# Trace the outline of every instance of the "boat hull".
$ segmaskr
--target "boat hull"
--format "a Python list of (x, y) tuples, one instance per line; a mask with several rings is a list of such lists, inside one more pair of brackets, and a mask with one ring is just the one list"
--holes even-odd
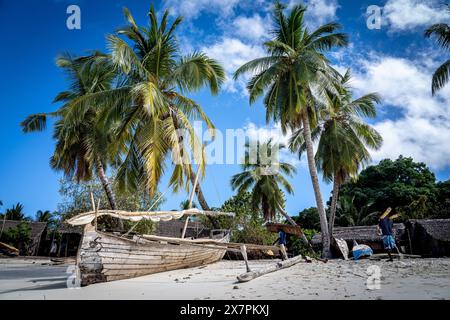
[[(85, 286), (95, 283), (111, 281), (136, 277), (161, 272), (178, 269), (194, 267), (213, 263), (222, 259), (226, 251), (202, 247), (197, 245), (181, 244), (159, 241), (151, 241), (141, 238), (129, 239), (93, 230), (85, 230), (77, 259), (77, 270), (81, 286)], [(218, 241), (225, 242), (229, 242), (229, 235), (227, 235)]]

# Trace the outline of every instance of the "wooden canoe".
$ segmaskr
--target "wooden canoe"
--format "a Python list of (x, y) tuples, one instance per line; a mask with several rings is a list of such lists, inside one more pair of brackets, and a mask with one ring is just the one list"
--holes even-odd
[[(187, 239), (182, 243), (171, 242), (170, 238), (154, 240), (144, 239), (143, 237), (125, 238), (115, 235), (98, 231), (90, 225), (86, 225), (77, 258), (77, 271), (81, 286), (85, 286), (95, 283), (111, 281), (136, 277), (166, 271), (199, 266), (216, 262), (222, 259), (226, 251), (201, 245), (201, 240), (197, 239), (191, 245)], [(225, 242), (230, 241), (228, 233), (216, 241)], [(208, 237), (205, 241), (212, 241)]]

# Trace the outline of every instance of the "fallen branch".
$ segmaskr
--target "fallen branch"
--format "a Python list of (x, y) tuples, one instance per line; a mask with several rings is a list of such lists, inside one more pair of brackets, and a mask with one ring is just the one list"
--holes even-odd
[(267, 267), (257, 271), (250, 271), (238, 276), (237, 278), (239, 282), (247, 282), (251, 280), (266, 274), (273, 272), (290, 267), (298, 263), (303, 261), (303, 257), (300, 255), (295, 257), (279, 262), (274, 265)]

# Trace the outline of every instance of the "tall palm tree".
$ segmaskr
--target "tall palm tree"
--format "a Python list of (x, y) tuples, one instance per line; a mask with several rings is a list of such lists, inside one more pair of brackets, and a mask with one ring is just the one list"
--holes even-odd
[(18, 221), (27, 220), (27, 219), (23, 210), (24, 208), (22, 204), (20, 203), (18, 203), (14, 205), (13, 204), (12, 208), (6, 210), (4, 214), (5, 215), (4, 218), (6, 220), (14, 220)]
[[(166, 168), (166, 158), (172, 156), (173, 169), (169, 184), (176, 190), (182, 187), (189, 188), (189, 183), (194, 184), (195, 175), (188, 157), (188, 151), (192, 151), (192, 156), (204, 172), (205, 161), (204, 151), (191, 123), (192, 119), (201, 119), (209, 129), (214, 129), (213, 125), (201, 107), (185, 95), (208, 86), (212, 94), (216, 94), (225, 78), (223, 68), (214, 60), (199, 51), (181, 57), (174, 33), (181, 21), (181, 17), (174, 18), (173, 24), (169, 24), (169, 12), (165, 10), (159, 22), (156, 11), (152, 5), (149, 12), (149, 26), (138, 26), (129, 10), (125, 8), (124, 12), (128, 25), (120, 29), (114, 34), (107, 37), (111, 60), (116, 69), (120, 71), (123, 80), (120, 87), (107, 91), (92, 94), (84, 100), (92, 103), (96, 101), (108, 106), (104, 114), (104, 124), (114, 130), (118, 148), (121, 152), (123, 161), (118, 169), (117, 179), (120, 188), (134, 189), (143, 182), (153, 194)], [(210, 210), (203, 196), (201, 188), (197, 185), (196, 192), (199, 203), (204, 210)], [(188, 133), (183, 135), (179, 135), (180, 129)]]
[(114, 161), (114, 157), (108, 149), (113, 139), (111, 132), (106, 131), (98, 125), (101, 104), (78, 103), (84, 97), (90, 94), (111, 90), (113, 81), (116, 75), (110, 62), (105, 59), (99, 59), (103, 56), (97, 52), (91, 56), (74, 58), (69, 54), (64, 54), (57, 58), (56, 63), (68, 76), (70, 80), (69, 89), (58, 94), (53, 102), (63, 102), (62, 106), (55, 112), (30, 115), (21, 124), (24, 132), (41, 131), (45, 129), (47, 116), (53, 116), (57, 118), (54, 129), (54, 137), (57, 142), (54, 153), (51, 159), (51, 166), (56, 170), (64, 172), (67, 177), (74, 177), (79, 181), (86, 181), (92, 179), (94, 170), (102, 184), (108, 199), (111, 209), (117, 209), (115, 197), (110, 183), (105, 172), (106, 165)]
[(36, 213), (36, 215), (35, 220), (38, 222), (49, 222), (53, 217), (52, 213), (48, 210), (45, 211), (39, 210)]
[[(322, 172), (323, 178), (326, 182), (333, 182), (332, 199), (328, 224), (330, 237), (332, 237), (334, 223), (336, 212), (336, 206), (340, 187), (349, 177), (355, 177), (362, 166), (370, 162), (371, 158), (368, 148), (375, 150), (380, 149), (382, 142), (382, 138), (377, 131), (364, 122), (362, 118), (376, 118), (376, 103), (381, 102), (378, 94), (372, 93), (353, 100), (349, 85), (351, 75), (348, 70), (336, 87), (335, 92), (327, 91), (325, 103), (319, 113), (319, 125), (312, 130), (312, 140), (318, 143), (315, 159), (318, 169)], [(298, 152), (300, 156), (306, 149), (305, 139), (302, 132), (303, 128), (294, 132), (290, 140), (290, 150)]]
[(310, 127), (316, 120), (315, 110), (317, 98), (324, 94), (324, 88), (333, 88), (333, 82), (340, 76), (330, 65), (324, 53), (335, 47), (341, 47), (347, 45), (347, 38), (345, 34), (336, 32), (341, 26), (336, 23), (329, 23), (321, 26), (312, 32), (305, 26), (304, 19), (306, 7), (299, 5), (294, 6), (287, 17), (284, 13), (285, 6), (276, 1), (274, 13), (274, 21), (275, 27), (273, 31), (274, 39), (264, 43), (268, 56), (256, 59), (241, 66), (235, 73), (235, 78), (245, 73), (256, 73), (248, 83), (247, 87), (250, 94), (250, 103), (254, 102), (257, 98), (265, 94), (264, 102), (266, 109), (266, 120), (280, 121), (284, 133), (291, 129), (302, 127), (306, 146), (308, 165), (320, 218), (323, 241), (323, 256), (330, 256), (330, 241), (326, 216), (318, 179), (317, 170), (314, 160), (314, 153)]
[(292, 187), (283, 175), (292, 177), (296, 170), (292, 165), (284, 162), (279, 162), (276, 155), (272, 153), (283, 149), (285, 145), (274, 143), (270, 140), (261, 144), (258, 140), (254, 145), (255, 149), (252, 150), (253, 143), (246, 143), (245, 161), (241, 166), (243, 171), (231, 177), (231, 185), (233, 190), (237, 190), (238, 193), (251, 191), (252, 206), (255, 211), (261, 209), (264, 217), (267, 221), (275, 220), (277, 211), (285, 216), (284, 205), (284, 194), (281, 188), (290, 194), (294, 193)]
[[(450, 49), (450, 25), (443, 23), (439, 23), (431, 26), (424, 33), (425, 37), (429, 38), (435, 35), (438, 45), (443, 49), (449, 51)], [(433, 75), (432, 80), (432, 93), (434, 96), (436, 92), (445, 86), (449, 79), (450, 69), (450, 60), (446, 60), (441, 66), (437, 68)], [(450, 5), (447, 5), (447, 9), (450, 13)]]

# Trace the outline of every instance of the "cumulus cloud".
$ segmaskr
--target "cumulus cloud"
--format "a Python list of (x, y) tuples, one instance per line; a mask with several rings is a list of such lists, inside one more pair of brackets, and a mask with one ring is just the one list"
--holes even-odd
[(305, 16), (308, 24), (311, 28), (313, 28), (325, 23), (336, 20), (336, 12), (339, 7), (338, 0), (310, 0), (304, 1), (294, 0), (290, 0), (288, 4), (288, 9), (292, 8), (295, 5), (302, 3), (307, 6), (307, 11)]
[(288, 148), (291, 132), (288, 132), (284, 135), (282, 131), (280, 123), (272, 124), (274, 125), (259, 126), (252, 122), (248, 122), (244, 127), (244, 130), (249, 139), (256, 141), (268, 141), (270, 138), (275, 143), (285, 144), (286, 148), (281, 151), (279, 155), (281, 161), (289, 163), (292, 165), (297, 166), (301, 165), (306, 166), (305, 157), (302, 157), (302, 161), (299, 160), (298, 155), (291, 153)]
[(319, 25), (328, 22), (332, 21), (336, 19), (336, 12), (339, 7), (337, 0), (310, 0), (306, 2), (307, 8), (308, 6), (307, 14), (315, 24)]
[(421, 26), (427, 26), (431, 24), (449, 20), (448, 12), (444, 9), (442, 0), (431, 0), (427, 1), (417, 0), (388, 0), (383, 9), (383, 17), (388, 25), (395, 31), (401, 31), (415, 28)]
[(232, 78), (233, 74), (240, 66), (249, 61), (258, 57), (264, 56), (265, 53), (260, 45), (247, 44), (237, 38), (227, 37), (223, 37), (222, 39), (210, 46), (202, 48), (203, 53), (204, 52), (209, 56), (218, 60), (223, 66), (226, 72), (227, 78), (224, 89), (230, 92), (237, 92), (244, 89), (246, 79), (242, 79), (236, 82), (234, 82)]
[(267, 17), (263, 18), (260, 15), (256, 14), (250, 17), (243, 16), (239, 16), (234, 20), (232, 24), (234, 28), (233, 29), (236, 35), (254, 42), (260, 42), (262, 38), (268, 37), (268, 26), (270, 25), (270, 21)]
[(438, 170), (450, 167), (450, 93), (447, 87), (436, 97), (431, 97), (431, 75), (438, 62), (410, 60), (402, 58), (373, 55), (366, 60), (359, 60), (359, 71), (354, 76), (353, 87), (361, 94), (375, 91), (381, 94), (383, 101), (380, 114), (389, 113), (389, 117), (373, 124), (383, 137), (384, 143), (381, 149), (373, 153), (374, 160), (380, 160), (384, 158), (396, 159), (399, 155), (410, 156), (416, 160), (425, 162), (432, 168)]
[(239, 0), (188, 0), (190, 1), (182, 0), (166, 0), (166, 6), (171, 8), (171, 14), (176, 15), (181, 15), (188, 19), (193, 19), (198, 17), (203, 12), (216, 13), (220, 12), (221, 15), (227, 16), (232, 14), (235, 6), (239, 3)]

